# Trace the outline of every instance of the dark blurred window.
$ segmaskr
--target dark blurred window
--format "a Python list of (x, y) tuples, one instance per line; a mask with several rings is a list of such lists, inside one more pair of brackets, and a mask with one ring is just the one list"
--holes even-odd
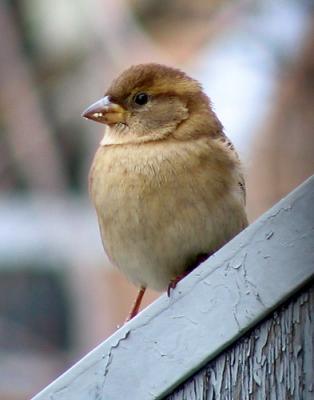
[(58, 271), (49, 269), (31, 269), (23, 268), (23, 270), (4, 270), (0, 271), (0, 351), (57, 351), (68, 350), (69, 344), (69, 306), (67, 300), (63, 283), (65, 279), (64, 275)]

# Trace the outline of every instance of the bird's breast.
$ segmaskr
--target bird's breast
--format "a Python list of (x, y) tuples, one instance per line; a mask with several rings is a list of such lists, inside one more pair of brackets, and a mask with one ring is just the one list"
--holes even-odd
[[(170, 279), (182, 272), (187, 266), (188, 258), (196, 254), (215, 250), (241, 229), (243, 224), (240, 204), (235, 201), (232, 195), (227, 195), (231, 178), (217, 177), (217, 165), (213, 177), (210, 165), (210, 155), (202, 156), (199, 149), (174, 146), (130, 146), (110, 146), (100, 147), (96, 154), (90, 173), (90, 192), (97, 212), (103, 243), (109, 257), (135, 284), (153, 287), (158, 290), (164, 289)], [(234, 217), (225, 215), (231, 210)], [(223, 222), (227, 216), (229, 224)]]

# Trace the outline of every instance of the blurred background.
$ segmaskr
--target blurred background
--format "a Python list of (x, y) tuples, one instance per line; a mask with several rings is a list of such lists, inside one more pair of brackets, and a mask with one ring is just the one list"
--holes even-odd
[[(228, 135), (238, 149), (245, 166), (248, 191), (248, 211), (251, 222), (314, 172), (314, 2), (302, 0), (237, 0), (88, 0), (1, 0), (0, 5), (0, 235), (0, 396), (1, 400), (24, 399), (32, 396), (109, 335), (122, 323), (137, 291), (110, 265), (102, 249), (96, 216), (88, 198), (87, 181), (89, 167), (103, 132), (103, 126), (82, 120), (80, 114), (84, 108), (101, 97), (110, 81), (126, 67), (136, 63), (154, 61), (179, 67), (201, 82), (211, 99)], [(150, 292), (145, 299), (146, 305), (160, 295)]]

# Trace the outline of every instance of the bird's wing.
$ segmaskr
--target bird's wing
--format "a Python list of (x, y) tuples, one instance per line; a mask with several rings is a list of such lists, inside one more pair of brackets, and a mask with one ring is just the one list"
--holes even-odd
[[(229, 150), (235, 154), (236, 158), (240, 161), (240, 159), (238, 153), (237, 153), (233, 144), (230, 140), (225, 134), (226, 133), (221, 132), (221, 134), (220, 138), (222, 142)], [(244, 177), (242, 173), (239, 176), (239, 181), (238, 183), (243, 193), (244, 204), (246, 204), (246, 186)]]

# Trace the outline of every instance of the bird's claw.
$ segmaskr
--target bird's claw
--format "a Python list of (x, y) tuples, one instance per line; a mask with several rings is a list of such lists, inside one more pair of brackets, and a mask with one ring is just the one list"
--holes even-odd
[(189, 272), (185, 272), (170, 280), (167, 290), (167, 294), (169, 298), (170, 297), (171, 291), (175, 289), (179, 281), (185, 277), (188, 273)]

